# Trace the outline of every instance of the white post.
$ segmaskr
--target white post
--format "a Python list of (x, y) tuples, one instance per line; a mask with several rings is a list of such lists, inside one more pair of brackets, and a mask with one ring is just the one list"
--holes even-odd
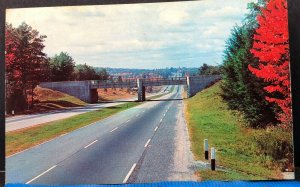
[(15, 113), (14, 110), (12, 110), (12, 114), (14, 117)]
[(211, 170), (213, 170), (214, 172), (215, 168), (215, 160), (216, 156), (215, 149), (213, 146), (211, 149)]
[(208, 152), (209, 150), (208, 139), (204, 139), (204, 146), (205, 158), (206, 160), (210, 159), (208, 157), (209, 153)]

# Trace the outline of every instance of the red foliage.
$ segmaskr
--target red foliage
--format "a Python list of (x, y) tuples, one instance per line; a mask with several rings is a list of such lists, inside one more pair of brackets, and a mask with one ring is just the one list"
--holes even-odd
[[(46, 54), (43, 53), (44, 46), (43, 42), (45, 37), (47, 36), (39, 35), (38, 31), (34, 30), (28, 25), (26, 23), (22, 23), (18, 28), (14, 28), (11, 24), (6, 24), (5, 31), (5, 48), (6, 78), (6, 96), (12, 100), (17, 95), (23, 94), (23, 98), (27, 98), (28, 90), (31, 90), (32, 93), (34, 88), (42, 79), (43, 73), (43, 67), (46, 61)], [(26, 101), (29, 103), (29, 100)]]
[(265, 8), (262, 8), (262, 14), (257, 17), (259, 25), (254, 36), (254, 43), (251, 51), (255, 57), (259, 58), (259, 63), (258, 67), (252, 67), (250, 64), (248, 67), (251, 72), (258, 77), (262, 79), (269, 84), (264, 88), (268, 94), (265, 99), (269, 102), (273, 102), (277, 104), (281, 110), (277, 116), (284, 126), (290, 126), (291, 122), (291, 110), (290, 81), (289, 60), (290, 62), (289, 53), (289, 46), (288, 42), (289, 38), (288, 33), (288, 23), (287, 4), (286, 0), (270, 0), (267, 4)]

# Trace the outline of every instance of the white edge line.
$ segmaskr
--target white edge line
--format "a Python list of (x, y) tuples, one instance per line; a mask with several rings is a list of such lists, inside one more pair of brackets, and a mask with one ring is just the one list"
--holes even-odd
[(160, 121), (161, 123), (163, 119), (161, 119)]
[(134, 163), (130, 170), (123, 181), (123, 183), (126, 183), (133, 171), (136, 166), (136, 163)]
[(118, 129), (118, 127), (115, 128), (109, 132), (112, 132)]
[(146, 148), (150, 142), (152, 140), (150, 139), (149, 138), (144, 147)]
[(88, 148), (89, 147), (93, 144), (97, 142), (99, 140), (96, 140), (92, 142), (83, 148)]
[(126, 123), (130, 122), (130, 119), (126, 121)]
[(156, 132), (158, 128), (157, 126), (154, 131)]
[(39, 175), (35, 177), (24, 184), (28, 184), (32, 182), (38, 178), (45, 174), (56, 167), (58, 165), (55, 165), (53, 166)]

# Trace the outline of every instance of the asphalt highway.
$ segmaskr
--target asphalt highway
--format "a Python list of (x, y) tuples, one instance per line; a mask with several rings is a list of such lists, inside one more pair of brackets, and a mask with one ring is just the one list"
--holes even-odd
[[(5, 128), (5, 132), (8, 132), (20, 129), (34, 126), (49, 122), (56, 120), (64, 119), (70, 117), (80, 114), (92, 111), (97, 110), (100, 108), (103, 108), (115, 106), (123, 103), (127, 101), (134, 101), (138, 98), (134, 97), (133, 98), (127, 99), (118, 100), (115, 102), (110, 103), (88, 104), (87, 106), (81, 107), (75, 107), (70, 109), (62, 110), (56, 110), (49, 112), (38, 114), (27, 115), (23, 115), (12, 117), (6, 118)], [(147, 97), (149, 97), (161, 94), (166, 92), (170, 89), (169, 86), (164, 88), (163, 88), (161, 92), (156, 93), (152, 94), (147, 94)]]
[[(179, 114), (182, 109), (182, 88), (177, 86), (172, 93), (166, 95), (156, 101), (150, 101), (138, 106), (119, 113), (110, 117), (47, 142), (7, 158), (6, 159), (6, 183), (18, 183), (55, 185), (78, 184), (110, 184), (163, 181), (165, 180), (174, 179), (174, 167), (180, 174), (182, 168), (177, 166), (181, 161), (176, 160), (176, 151), (179, 145), (176, 139), (178, 132), (178, 125), (183, 125), (182, 120)], [(186, 172), (187, 179), (193, 180), (193, 172), (185, 168), (183, 172)], [(189, 138), (185, 137), (179, 140), (185, 141)], [(188, 150), (178, 155), (185, 155)]]

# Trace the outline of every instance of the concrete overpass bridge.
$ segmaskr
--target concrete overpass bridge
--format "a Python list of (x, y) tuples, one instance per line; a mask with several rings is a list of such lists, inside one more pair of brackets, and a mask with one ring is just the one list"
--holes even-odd
[(187, 93), (188, 97), (191, 97), (206, 87), (210, 84), (220, 79), (220, 75), (203, 75), (201, 76), (195, 76), (179, 77), (168, 79), (139, 79), (127, 81), (109, 81), (111, 80), (103, 81), (96, 80), (78, 81), (73, 81), (51, 82), (44, 82), (40, 83), (40, 87), (46, 88), (63, 92), (76, 97), (88, 103), (94, 103), (98, 102), (98, 95), (97, 88), (131, 88), (138, 87), (138, 101), (145, 101), (145, 87), (150, 86), (176, 85), (187, 85)]

